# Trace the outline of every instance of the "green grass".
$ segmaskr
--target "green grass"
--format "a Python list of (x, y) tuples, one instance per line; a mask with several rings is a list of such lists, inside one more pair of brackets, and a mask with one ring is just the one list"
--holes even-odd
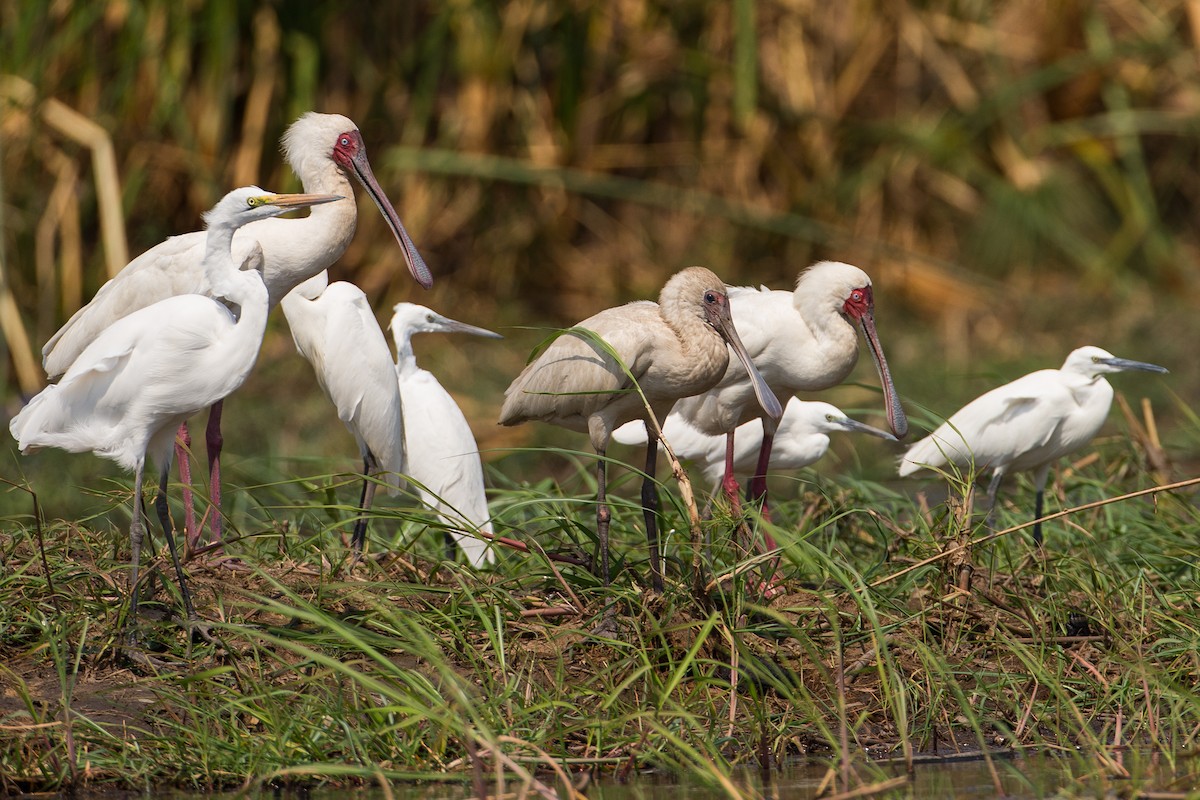
[[(731, 521), (720, 507), (706, 528), (710, 574), (735, 576), (702, 599), (693, 595), (686, 517), (671, 482), (661, 485), (669, 581), (663, 596), (650, 595), (633, 470), (613, 480), (615, 584), (608, 590), (584, 567), (504, 550), (494, 570), (480, 574), (443, 560), (440, 530), (428, 514), (403, 502), (376, 510), (372, 549), (392, 556), (351, 568), (344, 538), (357, 489), (349, 475), (319, 474), (287, 480), (266, 471), (233, 490), (232, 550), (248, 570), (189, 564), (197, 605), (220, 645), (190, 642), (164, 614), (179, 606), (167, 561), (159, 551), (145, 590), (154, 597), (141, 624), (150, 651), (170, 665), (159, 670), (129, 669), (115, 655), (127, 591), (127, 480), (107, 485), (110, 512), (75, 523), (48, 521), (39, 532), (31, 514), (8, 516), (0, 543), (0, 671), (0, 783), (9, 791), (91, 786), (219, 788), (436, 781), (564, 788), (586, 770), (619, 776), (648, 767), (688, 776), (724, 794), (750, 793), (741, 767), (782, 764), (801, 755), (829, 766), (839, 786), (869, 784), (896, 774), (873, 758), (1017, 749), (1069, 754), (1081, 765), (1078, 787), (1121, 778), (1136, 753), (1153, 753), (1186, 780), (1200, 725), (1200, 578), (1193, 555), (1198, 513), (1188, 494), (1163, 494), (1097, 507), (1046, 523), (1047, 549), (1039, 555), (1020, 531), (969, 549), (970, 587), (957, 589), (962, 570), (945, 559), (899, 574), (948, 547), (988, 533), (943, 502), (922, 508), (913, 490), (942, 491), (939, 481), (894, 485), (807, 473), (777, 480), (772, 532), (780, 543), (786, 593), (766, 603), (752, 591), (761, 569), (730, 542)], [(503, 459), (490, 473), (498, 532), (559, 552), (590, 556), (594, 545), (592, 457), (569, 451), (545, 455), (575, 464), (569, 480), (522, 483), (505, 474)], [(1123, 442), (1101, 443), (1098, 460), (1053, 482), (1046, 513), (1154, 485)], [(1032, 492), (1023, 484), (1004, 494), (997, 527), (1025, 524)], [(591, 634), (610, 603), (619, 610), (619, 636)]]

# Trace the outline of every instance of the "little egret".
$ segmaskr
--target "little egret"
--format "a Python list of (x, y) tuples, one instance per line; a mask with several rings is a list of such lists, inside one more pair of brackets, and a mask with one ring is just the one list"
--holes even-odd
[(436, 332), (469, 334), (491, 338), (503, 338), (494, 332), (450, 319), (417, 304), (401, 303), (395, 305), (390, 327), (397, 351), (395, 374), (404, 410), (404, 433), (408, 455), (408, 474), (416, 484), (423, 501), (440, 515), (447, 525), (447, 531), (465, 554), (470, 564), (477, 568), (493, 562), (495, 557), (488, 543), (475, 533), (493, 534), (485, 493), (483, 472), (477, 443), (462, 411), (432, 373), (417, 366), (411, 340), (415, 334)]
[(394, 377), (390, 348), (364, 293), (354, 284), (342, 281), (329, 284), (327, 272), (322, 272), (293, 289), (281, 302), (298, 352), (311, 363), (319, 384), (336, 408), (339, 417), (356, 439), (364, 464), (359, 516), (354, 525), (351, 541), (356, 554), (362, 552), (377, 481), (382, 481), (390, 495), (399, 493), (406, 460), (401, 396)]
[[(1157, 365), (1115, 357), (1099, 347), (1085, 346), (1071, 352), (1060, 369), (1042, 369), (985, 393), (956, 412), (932, 433), (914, 444), (901, 459), (899, 474), (907, 477), (922, 468), (935, 469), (951, 464), (961, 469), (993, 470), (987, 493), (990, 518), (1003, 477), (1014, 471), (1033, 471), (1036, 490), (1035, 519), (1042, 517), (1045, 485), (1053, 462), (1087, 445), (1102, 427), (1115, 393), (1103, 374), (1132, 370), (1165, 373), (1169, 370)], [(1043, 542), (1040, 521), (1033, 528), (1034, 543)]]
[[(770, 469), (775, 470), (796, 470), (814, 463), (826, 454), (830, 444), (830, 432), (860, 432), (895, 442), (896, 438), (890, 433), (852, 419), (830, 403), (804, 401), (792, 396), (788, 401), (778, 427), (770, 457)], [(670, 445), (678, 458), (695, 463), (716, 493), (722, 488), (727, 437), (705, 434), (693, 427), (680, 416), (670, 414), (663, 428), (663, 437)], [(734, 460), (734, 472), (737, 477), (754, 474), (763, 436), (762, 419), (756, 418), (737, 426)], [(618, 442), (633, 445), (646, 444), (644, 428), (636, 423), (628, 423), (615, 430), (613, 437)]]
[(49, 385), (10, 421), (10, 430), (24, 454), (45, 446), (73, 452), (93, 452), (135, 472), (131, 529), (131, 594), (127, 619), (135, 641), (140, 551), (146, 528), (143, 518), (142, 484), (147, 455), (159, 466), (159, 488), (155, 506), (167, 540), (189, 622), (197, 619), (175, 547), (166, 495), (175, 431), (186, 418), (228, 395), (243, 383), (255, 361), (263, 338), (268, 312), (268, 293), (259, 270), (264, 255), (257, 246), (241, 247), (236, 256), (231, 252), (235, 230), (243, 225), (294, 209), (342, 200), (341, 196), (326, 194), (276, 195), (254, 186), (231, 191), (205, 217), (208, 228), (202, 262), (209, 295), (179, 294), (137, 309), (112, 322), (78, 355), (57, 384)]
[[(297, 285), (328, 268), (342, 255), (355, 233), (357, 218), (351, 176), (365, 188), (391, 228), (414, 279), (427, 289), (433, 282), (429, 271), (372, 172), (363, 140), (356, 124), (343, 115), (307, 112), (292, 124), (281, 139), (286, 159), (308, 193), (340, 194), (345, 200), (315, 208), (307, 217), (296, 219), (264, 219), (240, 229), (232, 243), (234, 261), (242, 263), (253, 248), (261, 248), (261, 268), (271, 307)], [(205, 233), (195, 232), (170, 238), (137, 257), (101, 288), (89, 303), (77, 311), (43, 347), (43, 366), (52, 380), (64, 374), (88, 345), (108, 326), (131, 312), (171, 296), (186, 293), (213, 295), (204, 270)], [(220, 430), (221, 404), (216, 404), (210, 413), (206, 437), (210, 466), (210, 493), (214, 512), (210, 522), (216, 544), (221, 542), (219, 456), (222, 445)], [(188, 530), (189, 546), (199, 545), (199, 530)], [(186, 459), (181, 457), (181, 474), (186, 468)], [(190, 472), (183, 477), (185, 487), (190, 481)]]
[[(643, 420), (650, 426), (644, 402), (634, 385), (634, 380), (659, 421), (677, 400), (709, 389), (726, 374), (731, 347), (742, 363), (754, 396), (773, 423), (781, 416), (782, 407), (753, 364), (732, 322), (726, 285), (712, 272), (701, 267), (692, 267), (675, 274), (662, 289), (658, 302), (640, 301), (601, 311), (553, 340), (507, 388), (499, 422), (510, 426), (529, 420), (541, 420), (587, 434), (598, 455), (597, 529), (603, 581), (609, 583), (608, 527), (612, 516), (606, 502), (606, 452), (613, 430), (630, 420)], [(655, 514), (658, 503), (654, 479), (658, 440), (649, 431), (642, 499), (654, 590), (662, 590), (662, 577)], [(591, 337), (600, 338), (617, 357)]]

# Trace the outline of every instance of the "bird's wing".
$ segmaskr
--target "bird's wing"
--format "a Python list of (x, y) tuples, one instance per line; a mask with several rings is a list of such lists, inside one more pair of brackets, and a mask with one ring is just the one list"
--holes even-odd
[[(62, 376), (88, 345), (113, 323), (133, 312), (169, 297), (189, 293), (208, 294), (208, 285), (203, 269), (205, 232), (194, 232), (171, 237), (137, 257), (99, 289), (91, 301), (78, 310), (47, 342), (42, 351), (44, 368), (51, 379)], [(256, 241), (244, 237), (234, 239), (233, 254), (235, 263), (243, 263)]]
[(1070, 395), (1055, 379), (1058, 370), (1041, 370), (987, 392), (964, 406), (928, 436), (914, 444), (904, 456), (900, 468), (900, 475), (910, 474), (923, 466), (938, 467), (949, 462), (961, 467), (974, 463), (979, 468), (1005, 466), (1023, 453), (1046, 446), (1069, 409)]
[[(532, 419), (555, 420), (583, 420), (613, 400), (613, 394), (631, 392), (632, 382), (613, 357), (589, 335), (580, 332), (560, 334), (534, 359), (506, 390), (499, 422), (509, 425)], [(662, 327), (657, 303), (639, 302), (604, 311), (578, 324), (574, 329), (590, 331), (604, 341), (621, 359), (635, 379), (644, 375), (652, 361), (655, 344), (653, 333)]]
[[(370, 448), (384, 470), (390, 473), (404, 472), (404, 447), (400, 397), (389, 347), (365, 296), (357, 287), (345, 282), (334, 282), (315, 300), (307, 300), (290, 295), (284, 298), (283, 305), (298, 350), (312, 365), (319, 384), (336, 407), (338, 415), (363, 446)], [(398, 487), (398, 478), (387, 478), (390, 488)]]

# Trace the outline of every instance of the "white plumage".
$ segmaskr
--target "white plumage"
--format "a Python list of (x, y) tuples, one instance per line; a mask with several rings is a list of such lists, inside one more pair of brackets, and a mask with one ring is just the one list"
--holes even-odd
[[(373, 174), (362, 138), (355, 123), (342, 115), (306, 113), (290, 126), (282, 140), (286, 158), (308, 193), (339, 194), (343, 200), (316, 208), (306, 217), (294, 219), (260, 219), (237, 232), (231, 245), (234, 262), (249, 265), (251, 252), (259, 252), (253, 267), (261, 271), (271, 307), (300, 283), (325, 270), (342, 255), (355, 233), (357, 216), (351, 176), (365, 188), (385, 218), (401, 248), (412, 276), (425, 287), (431, 285), (431, 275)], [(189, 293), (214, 295), (203, 266), (205, 233), (195, 232), (171, 237), (133, 260), (99, 290), (89, 303), (77, 311), (43, 347), (43, 366), (52, 380), (64, 374), (89, 344), (104, 330), (127, 314), (172, 296)], [(212, 475), (210, 490), (216, 511), (211, 520), (215, 540), (220, 541), (219, 455), (221, 448), (219, 404), (210, 415), (207, 439)], [(198, 544), (199, 531), (188, 531), (193, 545)]]
[(283, 298), (281, 305), (289, 323), (297, 351), (312, 365), (319, 384), (336, 408), (339, 417), (356, 439), (364, 465), (364, 481), (360, 507), (362, 513), (356, 522), (352, 538), (354, 547), (360, 551), (366, 536), (367, 514), (371, 507), (376, 486), (373, 477), (383, 482), (389, 494), (396, 495), (403, 484), (401, 473), (406, 471), (403, 414), (400, 392), (393, 377), (393, 363), (389, 346), (364, 293), (354, 284), (343, 281), (328, 283), (328, 272), (322, 272), (298, 286)]
[[(77, 357), (58, 383), (47, 387), (10, 421), (10, 431), (24, 453), (51, 446), (72, 452), (94, 452), (135, 472), (134, 511), (131, 533), (133, 574), (130, 620), (136, 612), (137, 567), (144, 529), (141, 491), (146, 455), (160, 465), (158, 512), (174, 557), (175, 550), (166, 503), (166, 486), (176, 428), (191, 415), (228, 395), (245, 380), (259, 352), (268, 313), (268, 292), (258, 271), (239, 269), (261, 261), (261, 251), (252, 246), (235, 261), (230, 250), (235, 228), (292, 209), (339, 200), (337, 195), (272, 195), (255, 186), (228, 193), (205, 218), (209, 224), (203, 261), (207, 286), (219, 300), (193, 293), (169, 297), (129, 313), (106, 327)], [(176, 568), (190, 617), (194, 615), (177, 557)]]
[[(891, 441), (897, 441), (892, 434), (849, 418), (838, 408), (828, 403), (803, 401), (793, 396), (788, 400), (778, 427), (770, 457), (770, 471), (796, 470), (816, 462), (828, 451), (831, 434), (837, 432), (861, 432)], [(693, 427), (681, 417), (671, 414), (663, 427), (664, 437), (679, 459), (694, 463), (715, 491), (720, 489), (724, 470), (726, 440), (725, 436), (705, 434)], [(734, 473), (739, 478), (752, 475), (757, 463), (763, 435), (762, 419), (755, 418), (736, 427)], [(636, 422), (618, 428), (613, 437), (616, 441), (627, 444), (646, 444), (645, 428)]]
[(491, 338), (502, 338), (499, 334), (449, 319), (423, 306), (410, 303), (400, 303), (395, 306), (390, 328), (397, 349), (394, 382), (398, 386), (404, 409), (404, 433), (409, 455), (408, 474), (417, 485), (422, 500), (442, 516), (450, 535), (463, 551), (471, 565), (476, 568), (494, 562), (494, 554), (487, 541), (472, 532), (494, 533), (485, 493), (483, 470), (476, 440), (462, 411), (432, 373), (418, 366), (412, 347), (411, 337), (425, 332), (464, 333)]
[[(899, 438), (907, 432), (907, 420), (900, 406), (875, 328), (872, 281), (860, 268), (839, 262), (819, 262), (801, 273), (794, 291), (774, 291), (766, 288), (734, 287), (728, 291), (733, 321), (751, 359), (776, 397), (789, 397), (797, 392), (823, 390), (843, 382), (853, 368), (858, 358), (858, 332), (855, 326), (861, 327), (881, 381), (889, 425)], [(707, 392), (677, 402), (671, 413), (705, 434), (735, 436), (736, 426), (761, 416), (743, 366), (731, 361), (719, 383)], [(772, 445), (772, 436), (764, 436), (759, 462), (765, 471)], [(726, 492), (736, 501), (738, 487), (728, 464)], [(765, 481), (751, 484), (751, 494), (761, 498), (766, 492)]]
[[(1060, 369), (1042, 369), (992, 390), (967, 404), (928, 436), (914, 444), (905, 454), (898, 469), (901, 476), (910, 475), (922, 468), (937, 469), (951, 464), (960, 469), (992, 470), (992, 479), (988, 489), (989, 505), (994, 506), (996, 493), (1004, 476), (1017, 471), (1035, 471), (1034, 480), (1037, 492), (1035, 517), (1041, 517), (1045, 483), (1054, 461), (1087, 445), (1103, 426), (1112, 402), (1113, 389), (1103, 375), (1120, 371), (1135, 370), (1166, 373), (1165, 367), (1119, 358), (1098, 347), (1084, 346), (1071, 352)], [(1041, 542), (1040, 524), (1034, 528), (1034, 539)]]

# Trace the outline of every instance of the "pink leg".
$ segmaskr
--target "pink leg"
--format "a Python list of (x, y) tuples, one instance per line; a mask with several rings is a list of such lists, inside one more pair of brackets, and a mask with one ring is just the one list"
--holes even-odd
[(734, 517), (741, 516), (740, 487), (734, 475), (734, 431), (727, 432), (726, 443), (725, 469), (721, 484), (723, 491), (731, 505), (731, 513)]
[(194, 509), (194, 500), (191, 488), (190, 454), (191, 446), (191, 438), (186, 421), (179, 426), (175, 443), (175, 457), (179, 466), (180, 478), (182, 485), (182, 498), (184, 506), (184, 522), (186, 551), (190, 552), (196, 550), (200, 545), (200, 532), (196, 524)]
[(213, 543), (219, 553), (222, 549), (222, 528), (220, 474), (220, 454), (223, 444), (223, 439), (220, 431), (223, 400), (217, 402), (211, 407), (206, 432), (206, 445), (210, 470), (210, 484), (211, 512), (210, 527)]

